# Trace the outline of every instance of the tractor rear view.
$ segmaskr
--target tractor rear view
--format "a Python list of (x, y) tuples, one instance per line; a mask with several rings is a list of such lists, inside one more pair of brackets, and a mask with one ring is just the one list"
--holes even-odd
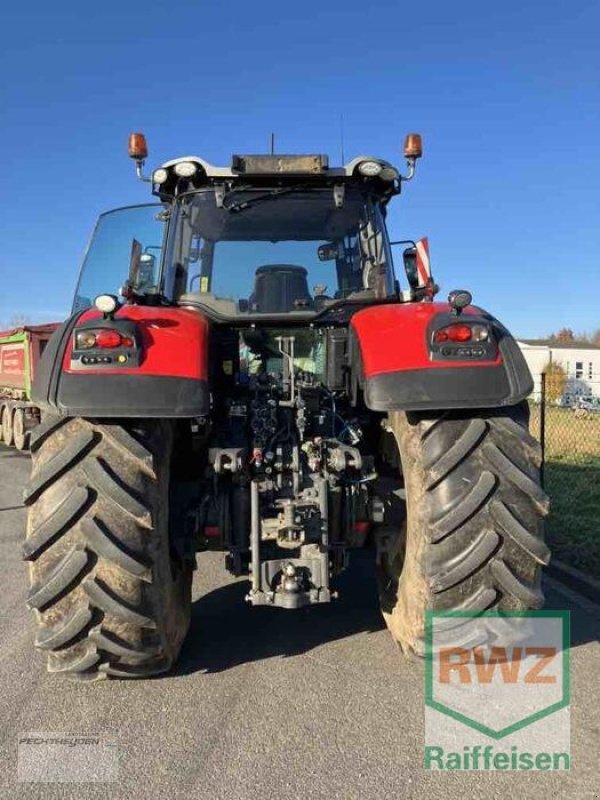
[(34, 386), (34, 399), (43, 410), (43, 422), (32, 435), (33, 472), (25, 497), (29, 510), (24, 554), (32, 579), (28, 602), (37, 622), (36, 646), (48, 653), (48, 668), (87, 680), (154, 675), (172, 668), (189, 627), (192, 573), (199, 550), (222, 550), (230, 573), (249, 576), (247, 603), (291, 609), (330, 602), (337, 595), (335, 584), (354, 547), (370, 547), (376, 562), (382, 610), (391, 633), (405, 652), (423, 653), (425, 612), (429, 609), (482, 611), (539, 608), (543, 602), (539, 569), (550, 557), (542, 536), (548, 503), (539, 481), (540, 449), (528, 432), (526, 397), (533, 384), (516, 342), (498, 320), (473, 304), (468, 292), (455, 290), (443, 304), (433, 300), (437, 287), (418, 263), (419, 249), (409, 242), (403, 253), (406, 286), (397, 281), (385, 219), (388, 204), (412, 176), (422, 143), (414, 133), (406, 140), (407, 175), (379, 158), (360, 157), (341, 167), (330, 167), (324, 155), (234, 155), (230, 167), (215, 167), (197, 156), (171, 160), (144, 178), (145, 139), (133, 133), (129, 147), (140, 177), (150, 182), (158, 203), (115, 210), (100, 217), (82, 268), (71, 316), (49, 342)]

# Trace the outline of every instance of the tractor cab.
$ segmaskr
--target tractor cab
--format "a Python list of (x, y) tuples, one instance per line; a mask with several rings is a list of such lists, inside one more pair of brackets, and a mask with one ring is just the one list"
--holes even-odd
[[(77, 291), (76, 308), (102, 293), (120, 294), (138, 303), (196, 306), (215, 319), (247, 319), (295, 315), (299, 320), (327, 312), (328, 307), (399, 301), (398, 288), (385, 221), (387, 203), (411, 176), (420, 150), (411, 138), (406, 147), (410, 173), (404, 179), (388, 161), (364, 156), (341, 167), (331, 167), (324, 155), (235, 155), (229, 168), (214, 166), (199, 157), (180, 158), (163, 164), (147, 178), (161, 204), (119, 209), (101, 217), (88, 252)], [(145, 149), (135, 140), (130, 148), (142, 178)]]

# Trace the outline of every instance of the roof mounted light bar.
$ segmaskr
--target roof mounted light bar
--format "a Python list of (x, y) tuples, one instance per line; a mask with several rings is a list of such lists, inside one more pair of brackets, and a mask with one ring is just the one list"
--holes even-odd
[[(406, 137), (404, 149), (408, 170), (406, 175), (401, 175), (393, 165), (384, 160), (365, 155), (357, 157), (348, 163), (337, 167), (330, 167), (328, 156), (323, 154), (287, 155), (272, 154), (248, 155), (233, 155), (231, 167), (218, 167), (197, 156), (189, 156), (168, 161), (153, 171), (149, 178), (144, 175), (143, 169), (148, 153), (147, 143), (143, 134), (138, 132), (130, 134), (128, 150), (129, 156), (135, 161), (138, 178), (153, 183), (153, 193), (163, 198), (173, 198), (177, 193), (180, 179), (196, 186), (219, 180), (230, 180), (247, 176), (252, 177), (284, 176), (294, 178), (323, 176), (328, 183), (332, 178), (341, 185), (348, 180), (360, 176), (367, 181), (374, 181), (383, 186), (382, 195), (388, 198), (399, 192), (401, 182), (411, 180), (414, 175), (416, 162), (423, 154), (422, 141), (420, 134), (411, 133)], [(344, 201), (341, 197), (336, 196), (336, 204)]]
[(311, 154), (307, 155), (233, 155), (232, 160), (232, 171), (248, 175), (283, 174), (322, 174), (328, 170), (328, 156), (321, 154)]

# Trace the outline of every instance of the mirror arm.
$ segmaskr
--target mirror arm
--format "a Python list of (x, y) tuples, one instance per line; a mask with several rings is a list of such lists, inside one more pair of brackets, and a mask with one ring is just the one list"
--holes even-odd
[(397, 240), (393, 241), (390, 241), (388, 245), (393, 246), (404, 244), (408, 244), (415, 248), (416, 248), (416, 244), (415, 241), (411, 240)]

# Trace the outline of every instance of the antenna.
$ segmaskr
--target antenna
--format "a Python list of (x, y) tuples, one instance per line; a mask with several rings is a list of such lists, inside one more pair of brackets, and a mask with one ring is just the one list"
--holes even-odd
[(275, 134), (273, 131), (271, 134), (271, 155), (274, 155), (275, 145)]
[(341, 165), (345, 164), (344, 143), (344, 120), (343, 113), (340, 113), (340, 136), (341, 158)]

